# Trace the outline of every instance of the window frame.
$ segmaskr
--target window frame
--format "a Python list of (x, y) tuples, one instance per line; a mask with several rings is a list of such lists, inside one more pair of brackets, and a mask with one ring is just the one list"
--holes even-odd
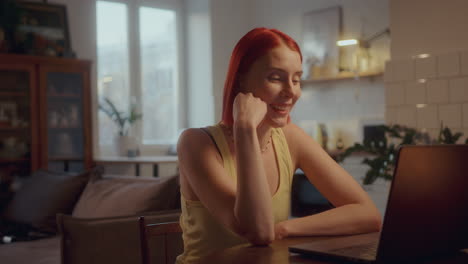
[[(128, 46), (129, 66), (129, 93), (130, 95), (129, 100), (136, 97), (136, 111), (141, 112), (143, 103), (142, 99), (141, 68), (140, 45), (140, 32), (139, 17), (140, 7), (145, 7), (163, 9), (175, 11), (177, 34), (176, 32), (177, 42), (177, 50), (178, 70), (176, 82), (176, 99), (178, 102), (177, 124), (176, 125), (178, 132), (182, 127), (186, 127), (187, 119), (187, 99), (185, 95), (187, 91), (181, 87), (186, 87), (186, 81), (184, 77), (186, 75), (185, 62), (185, 45), (184, 26), (185, 20), (183, 16), (183, 0), (143, 0), (139, 1), (131, 0), (96, 0), (96, 6), (98, 1), (121, 3), (127, 5), (128, 31), (127, 36), (130, 41)], [(139, 146), (140, 155), (164, 155), (175, 142), (170, 142), (163, 144), (143, 144), (143, 122), (140, 120), (134, 124), (131, 135), (135, 137)], [(111, 153), (112, 145), (101, 145), (99, 139), (99, 148), (101, 153)]]

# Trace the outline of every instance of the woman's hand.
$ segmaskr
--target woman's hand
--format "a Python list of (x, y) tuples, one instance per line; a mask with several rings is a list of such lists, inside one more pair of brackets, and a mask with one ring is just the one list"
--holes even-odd
[(267, 107), (266, 103), (259, 98), (255, 97), (252, 93), (239, 93), (234, 100), (233, 109), (233, 117), (235, 125), (247, 126), (255, 128), (259, 127), (265, 116), (267, 112)]
[(288, 236), (287, 233), (287, 231), (285, 225), (286, 224), (283, 220), (283, 222), (278, 222), (280, 223), (275, 224), (275, 240), (279, 240), (284, 238)]

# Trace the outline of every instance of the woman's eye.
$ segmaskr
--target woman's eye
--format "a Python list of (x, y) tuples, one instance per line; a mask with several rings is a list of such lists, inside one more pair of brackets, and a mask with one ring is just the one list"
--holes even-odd
[(268, 79), (271, 81), (279, 81), (282, 79), (278, 76), (270, 76)]
[(294, 85), (295, 84), (299, 84), (300, 82), (300, 80), (293, 80)]

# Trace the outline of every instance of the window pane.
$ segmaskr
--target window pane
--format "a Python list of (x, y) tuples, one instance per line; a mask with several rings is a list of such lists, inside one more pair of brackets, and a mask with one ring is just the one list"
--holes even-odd
[[(109, 98), (114, 104), (118, 110), (126, 112), (129, 107), (130, 102), (129, 97), (130, 93), (129, 84), (129, 69), (127, 13), (127, 5), (120, 3), (102, 1), (97, 1), (97, 53), (98, 95), (100, 103), (104, 97)], [(99, 125), (99, 140), (101, 145), (108, 145), (113, 144), (114, 135), (117, 135), (118, 130), (114, 122), (106, 115), (101, 111), (99, 111), (98, 121)]]
[(140, 27), (141, 75), (142, 94), (143, 128), (143, 144), (173, 143), (176, 140), (178, 119), (177, 102), (178, 92), (177, 55), (176, 16), (175, 11), (144, 7), (139, 9)]

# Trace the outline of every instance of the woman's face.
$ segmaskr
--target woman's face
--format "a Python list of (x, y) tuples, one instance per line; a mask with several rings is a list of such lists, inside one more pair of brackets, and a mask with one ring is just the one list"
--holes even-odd
[(280, 127), (285, 126), (288, 122), (289, 114), (301, 94), (300, 81), (302, 73), (302, 68), (300, 56), (298, 52), (292, 50), (283, 43), (277, 47), (272, 49), (266, 54), (255, 61), (248, 72), (241, 79), (240, 85), (242, 92), (250, 92), (255, 96), (263, 100), (267, 105), (267, 113), (264, 120), (273, 127)]

